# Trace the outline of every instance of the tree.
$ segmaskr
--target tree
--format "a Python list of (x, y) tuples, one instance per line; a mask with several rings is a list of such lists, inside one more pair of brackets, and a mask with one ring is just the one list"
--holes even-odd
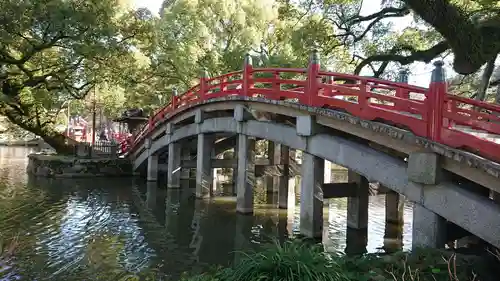
[[(428, 62), (450, 50), (454, 56), (454, 70), (461, 74), (470, 74), (478, 70), (484, 64), (495, 59), (500, 50), (500, 6), (497, 1), (485, 0), (381, 0), (382, 7), (379, 11), (366, 15), (361, 15), (362, 0), (307, 0), (301, 2), (301, 7), (307, 7), (310, 13), (315, 13), (319, 10), (325, 19), (334, 23), (336, 27), (336, 34), (331, 38), (335, 40), (342, 39), (342, 44), (355, 44), (368, 37), (377, 40), (376, 35), (381, 36), (387, 24), (386, 20), (414, 16), (415, 24), (404, 29), (400, 35), (411, 35), (412, 40), (394, 40), (386, 45), (393, 45), (386, 49), (372, 54), (362, 60), (360, 65), (364, 67), (371, 62), (380, 62), (393, 61), (404, 65), (419, 61)], [(290, 1), (282, 0), (288, 5), (293, 5)], [(420, 41), (420, 44), (411, 44)]]
[[(332, 26), (320, 28), (326, 24), (317, 15), (310, 15), (299, 23), (296, 18), (282, 16), (283, 5), (278, 1), (268, 0), (186, 0), (170, 1), (166, 0), (160, 12), (160, 18), (155, 23), (156, 29), (154, 42), (140, 51), (146, 56), (152, 72), (144, 76), (148, 83), (143, 83), (140, 90), (141, 94), (130, 98), (147, 109), (149, 104), (158, 104), (158, 95), (162, 95), (164, 102), (168, 101), (175, 86), (181, 93), (199, 82), (200, 73), (206, 69), (212, 77), (225, 73), (242, 69), (245, 53), (251, 53), (255, 67), (306, 67), (311, 51), (324, 42), (320, 40), (331, 35)], [(347, 52), (322, 53), (322, 60), (325, 65), (345, 69), (349, 67)]]
[(486, 67), (483, 71), (479, 71), (469, 75), (458, 75), (449, 80), (449, 85), (450, 85), (449, 89), (451, 93), (462, 96), (488, 102), (500, 103), (500, 93), (498, 89), (500, 82), (500, 67), (492, 71)]
[(54, 122), (70, 100), (83, 99), (95, 85), (106, 82), (117, 84), (129, 75), (136, 61), (133, 55), (133, 47), (146, 37), (149, 26), (142, 11), (129, 11), (120, 7), (115, 0), (0, 0), (0, 9), (7, 12), (0, 14), (0, 22), (3, 27), (0, 31), (0, 83), (1, 87), (0, 112), (16, 125), (41, 137), (58, 152), (67, 152), (68, 148), (62, 135), (55, 130)]

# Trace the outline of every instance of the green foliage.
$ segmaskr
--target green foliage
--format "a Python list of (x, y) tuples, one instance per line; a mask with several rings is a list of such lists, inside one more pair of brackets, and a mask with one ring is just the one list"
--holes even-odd
[(20, 0), (0, 0), (0, 10), (9, 12), (0, 13), (0, 21), (3, 27), (0, 31), (0, 81), (2, 85), (0, 100), (0, 114), (8, 117), (10, 121), (24, 129), (42, 136), (56, 148), (61, 148), (61, 143), (55, 141), (54, 125), (69, 100), (83, 99), (94, 86), (103, 83), (119, 84), (127, 74), (134, 69), (136, 60), (133, 54), (133, 46), (140, 46), (139, 42), (144, 42), (149, 26), (137, 11), (129, 11), (119, 6), (115, 0)]
[[(217, 280), (222, 281), (236, 280), (261, 281), (284, 280), (311, 280), (318, 281), (327, 280), (360, 281), (376, 280), (387, 281), (405, 281), (409, 280), (432, 281), (446, 281), (471, 280), (475, 277), (488, 276), (489, 272), (484, 267), (484, 261), (479, 258), (460, 257), (444, 251), (429, 249), (418, 249), (411, 253), (400, 252), (395, 254), (382, 256), (371, 254), (359, 257), (349, 257), (338, 254), (326, 254), (319, 245), (311, 245), (299, 240), (294, 240), (282, 244), (268, 245), (261, 251), (248, 254), (244, 260), (230, 268), (214, 270), (198, 276), (186, 277), (181, 280), (188, 281)], [(484, 271), (474, 271), (475, 267)]]
[(301, 280), (306, 281), (329, 280), (334, 281), (349, 280), (348, 276), (345, 275), (341, 269), (342, 264), (337, 263), (326, 255), (321, 247), (317, 246), (311, 246), (305, 243), (299, 242), (287, 242), (282, 245), (276, 243), (275, 247), (266, 249), (261, 252), (255, 253), (250, 255), (239, 264), (235, 266), (232, 272), (225, 271), (221, 276), (222, 280), (239, 280), (243, 281), (248, 280)]

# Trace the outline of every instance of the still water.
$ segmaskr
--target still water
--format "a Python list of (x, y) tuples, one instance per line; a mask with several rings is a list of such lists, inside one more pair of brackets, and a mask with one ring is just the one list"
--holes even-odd
[[(191, 189), (167, 190), (161, 185), (148, 184), (130, 179), (80, 179), (36, 179), (28, 177), (25, 172), (29, 148), (0, 147), (0, 244), (4, 257), (0, 259), (0, 280), (134, 280), (129, 276), (167, 276), (155, 280), (175, 280), (184, 272), (200, 272), (214, 265), (228, 265), (241, 255), (239, 251), (254, 248), (275, 238), (283, 240), (298, 234), (299, 226), (298, 188), (291, 189), (288, 210), (279, 210), (273, 197), (268, 198), (263, 185), (255, 188), (255, 214), (251, 216), (236, 215), (235, 210), (235, 196), (217, 196), (209, 201), (194, 200)], [(385, 227), (385, 200), (383, 196), (370, 196), (368, 239), (359, 238), (357, 232), (347, 231), (346, 222), (346, 198), (325, 200), (325, 215), (323, 245), (327, 251), (344, 251), (350, 248), (357, 252), (375, 252), (392, 247), (402, 247), (407, 250), (411, 245), (411, 204), (404, 203), (404, 226), (396, 232), (402, 233), (402, 239), (388, 239)]]

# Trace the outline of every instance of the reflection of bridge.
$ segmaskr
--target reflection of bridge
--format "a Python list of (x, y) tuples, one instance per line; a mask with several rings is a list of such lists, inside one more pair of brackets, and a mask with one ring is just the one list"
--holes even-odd
[(348, 226), (361, 229), (367, 228), (368, 182), (378, 182), (394, 192), (386, 200), (400, 200), (396, 194), (402, 194), (415, 203), (413, 235), (414, 245), (444, 246), (446, 222), (455, 224), (500, 248), (500, 206), (492, 199), (500, 190), (500, 145), (497, 136), (500, 132), (500, 106), (493, 105), (447, 94), (442, 63), (436, 63), (429, 89), (406, 85), (407, 77), (403, 72), (398, 83), (370, 78), (320, 71), (318, 55), (313, 53), (308, 69), (254, 69), (248, 56), (243, 70), (214, 78), (202, 77), (199, 84), (180, 96), (174, 95), (172, 102), (150, 119), (137, 136), (129, 154), (138, 169), (146, 165), (148, 181), (156, 181), (159, 168), (159, 156), (166, 155), (169, 187), (178, 187), (181, 162), (181, 147), (189, 144), (188, 140), (196, 140), (196, 194), (199, 198), (210, 196), (212, 189), (213, 148), (218, 139), (229, 134), (238, 138), (235, 148), (236, 168), (237, 211), (250, 214), (253, 210), (253, 187), (255, 174), (255, 138), (267, 139), (273, 152), (268, 164), (283, 166), (279, 187), (280, 206), (286, 208), (288, 166), (290, 149), (303, 151), (301, 170), (301, 232), (308, 236), (321, 236), (324, 175), (324, 159), (349, 168), (349, 184), (330, 184), (329, 188), (357, 188), (356, 196), (348, 199)]

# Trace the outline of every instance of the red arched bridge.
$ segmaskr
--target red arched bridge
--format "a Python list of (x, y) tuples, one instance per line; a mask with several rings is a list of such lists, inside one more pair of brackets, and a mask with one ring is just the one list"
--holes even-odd
[(434, 142), (472, 152), (496, 162), (500, 162), (500, 106), (454, 95), (448, 93), (442, 62), (437, 62), (429, 89), (406, 84), (405, 74), (401, 73), (401, 82), (397, 82), (320, 70), (319, 61), (313, 61), (307, 69), (295, 68), (255, 68), (247, 63), (242, 71), (238, 71), (211, 78), (203, 74), (199, 84), (191, 88), (181, 95), (174, 94), (170, 103), (155, 113), (134, 139), (132, 147), (153, 131), (156, 125), (171, 113), (189, 105), (197, 104), (212, 99), (229, 96), (262, 97), (271, 100), (289, 101), (309, 106), (343, 111), (366, 120), (374, 120), (409, 130), (417, 136), (426, 138)]
[[(139, 129), (131, 143), (128, 155), (134, 162), (134, 168), (139, 169), (147, 164), (147, 178), (155, 182), (160, 168), (159, 157), (167, 154), (167, 186), (179, 187), (179, 170), (189, 164), (181, 164), (181, 150), (195, 140), (194, 150), (196, 173), (196, 197), (209, 197), (213, 189), (213, 173), (214, 161), (212, 155), (227, 148), (217, 149), (217, 145), (235, 146), (235, 162), (227, 163), (236, 173), (237, 212), (248, 213), (253, 211), (253, 180), (255, 176), (254, 138), (261, 138), (283, 146), (279, 149), (275, 146), (272, 150), (282, 154), (273, 160), (275, 164), (289, 166), (289, 149), (304, 151), (301, 167), (301, 232), (308, 236), (321, 235), (323, 191), (330, 187), (325, 181), (324, 164), (327, 160), (348, 168), (350, 172), (349, 181), (356, 187), (358, 200), (348, 204), (348, 226), (356, 228), (366, 228), (368, 212), (368, 181), (377, 182), (414, 202), (414, 245), (442, 246), (443, 222), (455, 224), (500, 248), (500, 205), (494, 200), (500, 188), (500, 106), (448, 94), (442, 62), (436, 62), (429, 87), (425, 88), (408, 85), (407, 73), (401, 71), (399, 82), (394, 82), (321, 70), (317, 53), (313, 53), (308, 68), (254, 68), (247, 54), (243, 70), (211, 78), (203, 71), (199, 83), (180, 96), (174, 91), (171, 102), (149, 118), (146, 125)], [(286, 207), (288, 185), (288, 181), (279, 187), (280, 206)], [(289, 177), (288, 168), (284, 168), (282, 176)]]

